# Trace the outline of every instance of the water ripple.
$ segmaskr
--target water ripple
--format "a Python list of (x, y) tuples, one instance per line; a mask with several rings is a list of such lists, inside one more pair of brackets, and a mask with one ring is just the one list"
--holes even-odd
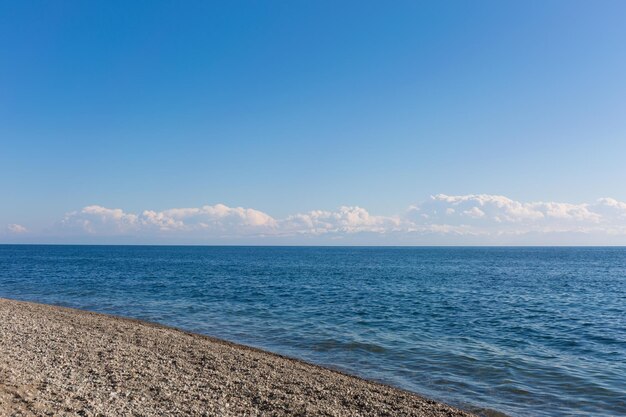
[(155, 321), (256, 346), (333, 367), (408, 389), (490, 416), (626, 415), (626, 249), (614, 248), (336, 248), (24, 246), (0, 245), (0, 296), (70, 306)]

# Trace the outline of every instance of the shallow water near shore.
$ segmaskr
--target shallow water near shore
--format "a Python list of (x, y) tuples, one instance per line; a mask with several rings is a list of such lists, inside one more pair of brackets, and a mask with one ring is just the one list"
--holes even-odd
[(626, 415), (626, 248), (368, 248), (84, 246), (24, 246), (0, 245), (0, 297), (62, 305), (153, 321), (254, 346), (336, 368), (416, 392), (470, 410), (488, 414), (494, 409), (512, 416), (600, 415), (604, 416)]

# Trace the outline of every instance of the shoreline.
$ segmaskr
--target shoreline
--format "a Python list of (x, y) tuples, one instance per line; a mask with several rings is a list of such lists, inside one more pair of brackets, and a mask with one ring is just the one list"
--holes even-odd
[(303, 361), (243, 345), (150, 322), (75, 309), (0, 298), (0, 414), (20, 416), (57, 415), (220, 415), (229, 416), (250, 415), (316, 415), (459, 416), (468, 417), (472, 414), (404, 390)]

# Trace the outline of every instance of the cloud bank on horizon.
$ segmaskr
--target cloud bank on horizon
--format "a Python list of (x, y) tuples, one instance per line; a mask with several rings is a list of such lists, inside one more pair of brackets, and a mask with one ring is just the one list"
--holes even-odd
[[(419, 204), (409, 207), (404, 213), (393, 216), (373, 215), (363, 208), (355, 206), (343, 206), (334, 211), (316, 210), (277, 218), (253, 208), (230, 207), (223, 204), (209, 205), (196, 208), (174, 208), (162, 211), (146, 210), (140, 213), (130, 213), (121, 209), (92, 205), (68, 213), (50, 229), (39, 235), (96, 242), (100, 239), (129, 238), (136, 241), (162, 243), (170, 241), (196, 243), (225, 241), (234, 243), (238, 241), (253, 242), (317, 243), (414, 244), (626, 244), (626, 203), (609, 198), (603, 198), (591, 203), (576, 204), (557, 202), (521, 202), (499, 195), (478, 194), (455, 196), (438, 194)], [(36, 233), (19, 224), (9, 224), (6, 229), (6, 236), (36, 237)]]

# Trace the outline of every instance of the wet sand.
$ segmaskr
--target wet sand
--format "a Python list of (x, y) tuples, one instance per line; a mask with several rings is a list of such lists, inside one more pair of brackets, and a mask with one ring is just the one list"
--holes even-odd
[(471, 414), (408, 392), (296, 360), (248, 347), (151, 323), (59, 307), (0, 299), (0, 416), (155, 416), (178, 415), (211, 416), (469, 416)]

